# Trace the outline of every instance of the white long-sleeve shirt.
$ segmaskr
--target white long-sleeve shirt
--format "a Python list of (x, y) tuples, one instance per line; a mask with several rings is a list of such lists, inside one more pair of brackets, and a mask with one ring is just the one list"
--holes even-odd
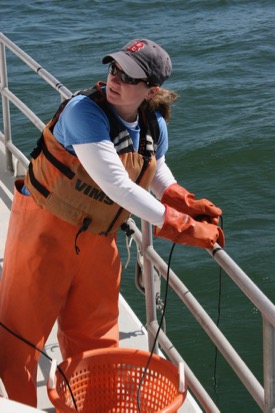
[(73, 145), (74, 150), (79, 160), (88, 173), (92, 178), (111, 199), (133, 214), (159, 227), (163, 225), (165, 214), (165, 207), (157, 200), (161, 198), (163, 193), (166, 188), (173, 183), (176, 182), (170, 170), (166, 164), (164, 156), (157, 160), (157, 169), (150, 188), (158, 199), (147, 191), (136, 184), (129, 178), (128, 174), (115, 150), (113, 143), (109, 141), (102, 141), (95, 143), (89, 143)]

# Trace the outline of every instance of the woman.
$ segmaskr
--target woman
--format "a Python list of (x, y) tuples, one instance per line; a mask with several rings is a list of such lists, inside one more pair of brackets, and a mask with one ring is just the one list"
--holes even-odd
[[(179, 243), (210, 249), (217, 241), (223, 247), (223, 233), (217, 226), (221, 210), (205, 199), (199, 200), (178, 184), (164, 161), (168, 145), (167, 123), (170, 115), (170, 103), (177, 97), (174, 93), (161, 89), (161, 85), (171, 74), (172, 66), (168, 54), (157, 44), (147, 39), (128, 42), (122, 49), (103, 58), (103, 64), (109, 63), (109, 72), (106, 85), (100, 82), (92, 89), (80, 92), (61, 107), (46, 127), (32, 155), (32, 159), (25, 180), (17, 180), (6, 246), (0, 293), (0, 321), (10, 329), (42, 349), (56, 319), (58, 319), (58, 337), (63, 359), (92, 348), (118, 346), (118, 301), (121, 267), (115, 240), (116, 232), (131, 213), (155, 225), (155, 235)], [(0, 333), (0, 374), (10, 398), (31, 405), (36, 406), (36, 375), (39, 353), (1, 328)], [(146, 191), (149, 187), (156, 197)]]

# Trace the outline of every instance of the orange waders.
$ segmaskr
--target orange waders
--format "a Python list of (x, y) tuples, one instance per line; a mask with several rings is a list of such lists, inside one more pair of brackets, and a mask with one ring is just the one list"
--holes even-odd
[[(114, 237), (95, 236), (85, 232), (78, 237), (77, 244), (80, 249), (79, 256), (75, 251), (75, 238), (78, 228), (59, 219), (37, 206), (31, 196), (24, 196), (15, 187), (15, 191), (6, 246), (2, 278), (0, 286), (0, 321), (13, 331), (42, 349), (56, 319), (58, 319), (58, 337), (63, 359), (88, 349), (114, 346), (118, 346), (118, 299), (120, 282), (121, 266), (116, 244)], [(37, 365), (40, 353), (9, 333), (0, 326), (0, 375), (10, 398), (29, 405), (36, 406), (36, 385)], [(16, 187), (23, 186), (23, 180), (17, 180)]]

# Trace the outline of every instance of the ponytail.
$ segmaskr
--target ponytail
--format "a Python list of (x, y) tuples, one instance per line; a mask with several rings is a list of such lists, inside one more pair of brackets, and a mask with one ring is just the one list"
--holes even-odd
[(169, 90), (163, 89), (160, 88), (158, 92), (156, 93), (152, 99), (147, 100), (143, 101), (142, 106), (141, 104), (142, 109), (147, 109), (160, 112), (161, 116), (162, 115), (168, 125), (170, 119), (171, 113), (171, 105), (173, 101), (177, 99), (178, 95), (174, 92)]

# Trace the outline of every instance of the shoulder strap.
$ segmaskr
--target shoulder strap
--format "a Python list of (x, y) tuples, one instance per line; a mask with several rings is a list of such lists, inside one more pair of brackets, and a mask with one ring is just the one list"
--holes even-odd
[(85, 90), (80, 91), (78, 94), (82, 94), (88, 97), (96, 103), (103, 110), (107, 117), (109, 121), (110, 127), (110, 137), (112, 141), (119, 135), (119, 133), (126, 129), (125, 127), (119, 120), (115, 115), (107, 101), (105, 93), (102, 91), (101, 86), (107, 85), (102, 82), (98, 82), (95, 87)]
[(156, 152), (159, 138), (160, 132), (158, 121), (156, 115), (154, 111), (146, 110), (140, 110), (140, 119), (139, 121), (141, 129), (140, 145), (139, 152), (144, 156), (150, 156)]
[(146, 117), (148, 121), (148, 125), (153, 139), (155, 145), (159, 144), (158, 143), (160, 132), (159, 125), (156, 114), (154, 111), (146, 111)]

